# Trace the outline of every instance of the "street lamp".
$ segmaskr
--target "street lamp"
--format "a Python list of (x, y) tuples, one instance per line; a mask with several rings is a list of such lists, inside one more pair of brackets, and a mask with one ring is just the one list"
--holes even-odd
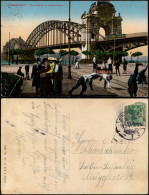
[(10, 31), (9, 33), (9, 42), (8, 55), (8, 63), (10, 66)]
[(70, 16), (70, 0), (69, 1), (69, 19), (68, 32), (68, 50), (69, 48), (68, 57), (68, 79), (69, 79), (73, 78), (71, 76), (71, 70), (70, 57), (70, 38), (71, 40), (70, 35), (70, 19), (71, 21)]
[(113, 65), (115, 62), (115, 36), (114, 38), (114, 46), (113, 59)]
[(131, 64), (132, 62), (132, 51), (130, 51), (131, 59)]

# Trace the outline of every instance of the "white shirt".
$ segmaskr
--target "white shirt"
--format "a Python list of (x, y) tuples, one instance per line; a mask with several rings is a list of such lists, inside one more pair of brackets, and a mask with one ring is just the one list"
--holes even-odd
[(100, 77), (100, 75), (96, 73), (90, 73), (92, 74), (84, 75), (83, 75), (85, 82), (90, 81), (99, 77)]
[(59, 68), (59, 65), (56, 64), (55, 67), (55, 73), (57, 73)]
[(96, 57), (94, 57), (93, 60), (94, 63), (96, 63)]
[(107, 62), (108, 66), (110, 64), (112, 64), (112, 60), (109, 58)]
[(107, 74), (100, 74), (100, 77), (106, 81), (108, 85), (108, 88), (110, 88), (110, 80), (108, 80), (108, 76), (110, 75)]

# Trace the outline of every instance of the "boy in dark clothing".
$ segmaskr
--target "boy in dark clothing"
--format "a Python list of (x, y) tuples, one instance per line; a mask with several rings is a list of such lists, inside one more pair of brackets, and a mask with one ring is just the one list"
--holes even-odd
[(25, 67), (26, 77), (26, 79), (30, 80), (29, 79), (29, 65), (28, 63)]
[(116, 60), (115, 64), (116, 72), (117, 77), (119, 73), (119, 77), (120, 75), (120, 69), (119, 71), (120, 64), (120, 60)]

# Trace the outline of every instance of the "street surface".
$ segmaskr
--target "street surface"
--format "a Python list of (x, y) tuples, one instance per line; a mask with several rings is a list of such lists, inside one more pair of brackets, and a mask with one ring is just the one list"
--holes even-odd
[[(122, 74), (123, 72), (123, 65), (120, 66), (120, 70), (121, 76), (116, 76), (115, 71), (115, 67), (113, 67), (113, 78), (111, 81), (111, 89), (104, 89), (104, 80), (100, 81), (98, 80), (100, 79), (93, 80), (93, 90), (92, 91), (87, 83), (87, 90), (88, 91), (84, 92), (84, 97), (129, 97), (128, 90), (127, 92), (128, 86), (128, 80), (131, 74), (133, 74), (135, 68), (135, 64), (128, 64), (127, 67), (127, 74)], [(79, 69), (75, 69), (73, 64), (71, 68), (72, 79), (67, 79), (67, 75), (68, 67), (67, 65), (62, 65), (63, 67), (63, 73), (64, 77), (63, 82), (63, 91), (61, 95), (57, 96), (58, 97), (69, 97), (68, 92), (73, 86), (76, 83), (80, 76), (87, 74), (89, 74), (93, 72), (92, 68), (92, 64), (84, 64), (80, 65)], [(22, 92), (20, 96), (21, 97), (36, 97), (35, 91), (35, 87), (32, 87), (32, 80), (24, 80)], [(1, 71), (3, 72), (16, 73), (19, 67), (20, 66), (22, 66), (22, 71), (25, 75), (25, 65), (21, 64), (21, 65), (1, 65)], [(137, 97), (147, 97), (148, 95), (148, 85), (144, 84), (146, 85), (143, 85), (143, 89), (139, 84), (138, 86), (138, 90)], [(79, 96), (81, 89), (81, 85), (78, 89), (74, 90), (72, 95), (71, 97), (81, 97)], [(145, 68), (148, 64), (143, 64), (143, 66), (139, 66), (139, 71), (140, 71)], [(31, 74), (33, 65), (30, 65), (30, 76)], [(148, 83), (148, 69), (146, 72), (147, 81)]]

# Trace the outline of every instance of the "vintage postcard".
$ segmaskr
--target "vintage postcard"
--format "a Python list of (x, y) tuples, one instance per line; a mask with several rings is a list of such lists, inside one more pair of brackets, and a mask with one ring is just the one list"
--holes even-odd
[(1, 53), (1, 84), (2, 88), (1, 93), (1, 97), (19, 97), (23, 98), (46, 97), (69, 97), (67, 98), (82, 97), (148, 97), (148, 1), (109, 1), (104, 0), (90, 1), (5, 1), (1, 0)]
[(1, 149), (1, 185), (2, 194), (97, 194), (148, 194), (148, 101), (144, 99), (77, 99), (2, 99), (2, 125), (1, 134), (2, 138)]

